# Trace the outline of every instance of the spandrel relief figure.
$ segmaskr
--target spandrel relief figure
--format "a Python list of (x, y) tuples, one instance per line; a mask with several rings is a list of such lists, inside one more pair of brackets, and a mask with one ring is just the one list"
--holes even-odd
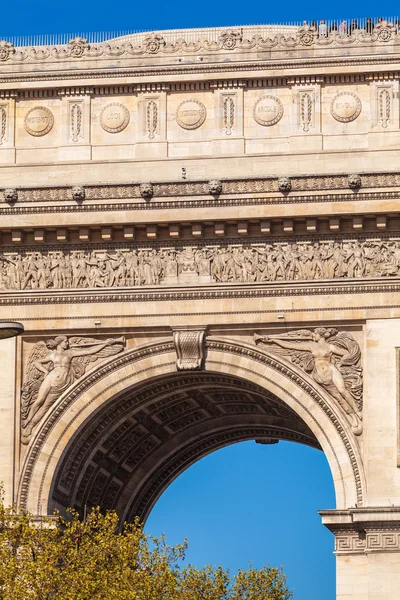
[(34, 346), (29, 357), (25, 378), (21, 391), (22, 443), (28, 444), (33, 429), (63, 392), (85, 373), (89, 364), (96, 361), (122, 352), (125, 346), (125, 338), (112, 338), (102, 341), (91, 338), (57, 336), (56, 338), (39, 342)]
[(270, 346), (271, 352), (282, 355), (311, 375), (314, 381), (326, 389), (337, 401), (349, 418), (353, 432), (357, 435), (362, 434), (362, 378), (361, 355), (360, 347), (352, 335), (347, 332), (340, 332), (336, 329), (319, 327), (312, 330), (299, 330), (277, 335), (265, 336), (255, 335), (255, 344), (261, 343)]

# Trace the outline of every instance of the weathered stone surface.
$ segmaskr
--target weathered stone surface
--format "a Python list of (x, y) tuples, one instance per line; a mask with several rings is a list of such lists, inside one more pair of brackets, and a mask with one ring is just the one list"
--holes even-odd
[(392, 24), (382, 21), (372, 31), (354, 30), (348, 35), (316, 32), (310, 27), (252, 27), (184, 32), (164, 31), (93, 43), (79, 37), (64, 45), (19, 48), (0, 41), (1, 80), (0, 119), (0, 320), (19, 319), (26, 326), (23, 338), (0, 343), (3, 370), (0, 393), (0, 480), (5, 482), (6, 499), (37, 514), (94, 504), (117, 509), (122, 518), (145, 517), (173, 477), (205, 454), (235, 441), (287, 439), (324, 450), (336, 485), (336, 510), (322, 512), (323, 522), (335, 533), (338, 575), (337, 600), (385, 600), (396, 597), (400, 588), (399, 553), (400, 458), (398, 357), (400, 345), (399, 89), (398, 70), (400, 35)]

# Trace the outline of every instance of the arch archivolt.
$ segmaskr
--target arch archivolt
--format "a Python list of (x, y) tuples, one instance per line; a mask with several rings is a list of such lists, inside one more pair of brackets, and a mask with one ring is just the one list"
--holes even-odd
[[(100, 365), (81, 378), (62, 395), (42, 422), (31, 440), (20, 473), (19, 504), (35, 514), (42, 514), (54, 507), (53, 499), (56, 480), (61, 491), (69, 485), (82, 485), (89, 472), (87, 463), (79, 480), (68, 480), (68, 472), (73, 462), (94, 455), (96, 437), (101, 429), (108, 432), (120, 425), (129, 433), (132, 422), (131, 412), (158, 400), (173, 408), (173, 402), (186, 402), (178, 396), (185, 393), (191, 402), (201, 385), (203, 395), (198, 398), (198, 412), (209, 412), (212, 418), (188, 421), (186, 429), (170, 439), (163, 430), (161, 420), (156, 435), (164, 444), (153, 452), (151, 462), (147, 455), (142, 457), (140, 481), (133, 476), (124, 486), (114, 505), (126, 519), (136, 513), (145, 518), (164, 489), (188, 466), (209, 452), (228, 444), (247, 439), (287, 439), (321, 447), (327, 456), (335, 486), (337, 508), (346, 508), (365, 503), (365, 482), (358, 442), (351, 431), (344, 413), (334, 400), (305, 373), (281, 357), (273, 356), (263, 349), (233, 338), (208, 337), (206, 343), (206, 358), (203, 371), (177, 373), (175, 348), (172, 339), (166, 339), (131, 350)], [(209, 400), (216, 400), (218, 386), (234, 399), (229, 408), (229, 414), (217, 415)], [(254, 413), (242, 413), (240, 403), (244, 393)], [(140, 430), (145, 430), (147, 416), (146, 410), (134, 421)], [(171, 425), (167, 423), (166, 428), (171, 432)], [(135, 439), (137, 428), (130, 438)], [(60, 463), (65, 471), (60, 474)]]

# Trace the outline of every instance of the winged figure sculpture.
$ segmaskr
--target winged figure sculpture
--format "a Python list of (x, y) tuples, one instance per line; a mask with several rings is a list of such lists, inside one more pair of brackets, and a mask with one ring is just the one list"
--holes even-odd
[(357, 435), (362, 434), (362, 377), (361, 354), (360, 347), (350, 332), (340, 332), (335, 328), (318, 327), (312, 331), (306, 329), (268, 336), (262, 336), (255, 334), (255, 344), (259, 343), (271, 345), (270, 349), (273, 353), (281, 355), (311, 375), (314, 381), (326, 389), (337, 401), (349, 417), (353, 432)]
[(50, 340), (37, 342), (31, 351), (28, 361), (25, 378), (21, 391), (21, 405), (22, 443), (28, 444), (33, 429), (39, 422), (47, 411), (64, 391), (85, 373), (89, 364), (94, 362), (122, 352), (125, 346), (125, 337), (113, 338), (102, 341), (92, 338), (58, 336)]

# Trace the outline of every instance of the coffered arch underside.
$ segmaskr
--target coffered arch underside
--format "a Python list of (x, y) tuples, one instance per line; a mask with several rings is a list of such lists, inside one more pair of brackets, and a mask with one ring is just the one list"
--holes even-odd
[(132, 350), (94, 369), (62, 395), (42, 424), (29, 446), (20, 477), (19, 504), (35, 514), (71, 506), (81, 509), (86, 505), (100, 505), (117, 510), (123, 519), (131, 519), (136, 513), (144, 520), (158, 498), (173, 480), (190, 465), (212, 451), (238, 441), (253, 440), (268, 444), (280, 439), (303, 443), (324, 450), (330, 466), (335, 486), (337, 509), (365, 503), (365, 484), (358, 444), (346, 421), (346, 417), (327, 394), (295, 366), (254, 346), (226, 338), (208, 337), (206, 345), (206, 359), (203, 371), (177, 373), (175, 349), (171, 340), (165, 340)]

